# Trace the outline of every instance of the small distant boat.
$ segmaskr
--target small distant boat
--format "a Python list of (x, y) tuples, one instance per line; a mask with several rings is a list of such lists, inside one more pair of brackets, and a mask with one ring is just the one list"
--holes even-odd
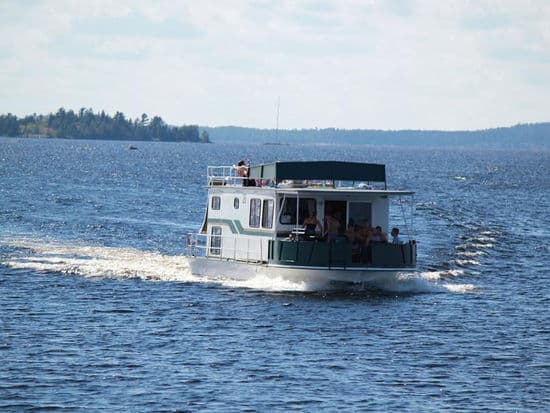
[(138, 147), (131, 145), (127, 148), (130, 150), (138, 150)]
[[(410, 204), (410, 218), (399, 235), (408, 239), (398, 244), (358, 241), (359, 237), (354, 240), (353, 231), (360, 232), (364, 223), (366, 233), (371, 230), (368, 222), (381, 226), (384, 232), (389, 232), (390, 199), (395, 198), (403, 214), (407, 214), (403, 197), (413, 196), (414, 192), (403, 190), (389, 190), (386, 186), (385, 165), (334, 161), (310, 161), (306, 162), (277, 162), (249, 167), (248, 177), (237, 176), (235, 168), (230, 166), (210, 166), (207, 170), (208, 203), (200, 233), (187, 233), (186, 253), (193, 274), (214, 277), (248, 279), (256, 276), (279, 277), (293, 281), (363, 283), (393, 276), (399, 273), (416, 271), (417, 243), (412, 237), (412, 198)], [(311, 216), (318, 217), (321, 230), (309, 228), (304, 223)], [(338, 233), (326, 233), (327, 223), (337, 221)], [(352, 228), (351, 234), (345, 230)]]

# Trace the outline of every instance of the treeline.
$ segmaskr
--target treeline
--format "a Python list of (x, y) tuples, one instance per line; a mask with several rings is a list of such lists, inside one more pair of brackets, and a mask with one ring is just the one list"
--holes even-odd
[(160, 116), (154, 116), (151, 120), (146, 113), (135, 119), (126, 118), (122, 112), (117, 112), (113, 117), (102, 111), (95, 114), (92, 109), (81, 108), (76, 114), (73, 110), (67, 110), (60, 108), (55, 114), (41, 115), (34, 114), (20, 118), (11, 114), (0, 115), (0, 136), (12, 136), (87, 139), (126, 140), (137, 140), (203, 142), (209, 142), (209, 136), (205, 130), (199, 137), (199, 129), (197, 125), (170, 126)]
[(225, 142), (293, 144), (350, 144), (383, 145), (415, 147), (462, 147), (485, 148), (515, 148), (522, 149), (550, 148), (550, 123), (540, 123), (520, 124), (513, 126), (471, 131), (404, 130), (344, 129), (329, 128), (323, 129), (304, 129), (284, 130), (247, 128), (231, 126), (219, 127), (200, 127), (208, 133), (212, 141), (218, 143)]

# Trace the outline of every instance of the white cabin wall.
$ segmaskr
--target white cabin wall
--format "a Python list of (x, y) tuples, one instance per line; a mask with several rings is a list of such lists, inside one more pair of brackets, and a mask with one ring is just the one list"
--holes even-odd
[(371, 225), (373, 228), (377, 226), (381, 226), (383, 231), (387, 233), (388, 232), (389, 218), (389, 198), (378, 198), (373, 200), (372, 201), (372, 214)]
[[(250, 228), (249, 224), (250, 204), (250, 198), (267, 199), (274, 199), (273, 193), (267, 191), (262, 193), (233, 187), (229, 190), (222, 188), (210, 189), (208, 196), (208, 223), (207, 227), (208, 241), (207, 255), (215, 257), (242, 260), (267, 261), (268, 253), (268, 241), (273, 238), (273, 234), (275, 230), (275, 221), (272, 229), (256, 228)], [(211, 245), (210, 239), (213, 226), (218, 226), (222, 228), (221, 254), (210, 254)], [(221, 200), (219, 211), (211, 208), (213, 196), (219, 196)], [(234, 199), (239, 198), (239, 209), (234, 207)], [(223, 222), (215, 222), (215, 220), (223, 220)], [(235, 223), (237, 220), (240, 226)], [(243, 233), (239, 232), (242, 228)]]

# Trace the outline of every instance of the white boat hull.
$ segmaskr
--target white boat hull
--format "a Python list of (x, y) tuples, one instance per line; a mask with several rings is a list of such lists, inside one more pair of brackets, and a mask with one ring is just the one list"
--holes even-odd
[(416, 269), (404, 268), (338, 267), (327, 268), (323, 267), (309, 267), (243, 262), (214, 258), (198, 257), (188, 257), (192, 274), (212, 278), (223, 278), (241, 280), (246, 280), (261, 276), (272, 278), (281, 278), (296, 282), (324, 282), (365, 283), (377, 281), (387, 278), (392, 278), (399, 274), (416, 272)]

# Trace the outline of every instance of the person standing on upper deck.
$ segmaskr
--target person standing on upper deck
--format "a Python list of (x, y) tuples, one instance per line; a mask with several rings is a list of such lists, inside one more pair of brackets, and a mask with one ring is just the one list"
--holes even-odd
[(237, 165), (233, 165), (233, 167), (236, 171), (237, 176), (243, 177), (247, 177), (247, 175), (248, 169), (244, 160), (240, 160)]

